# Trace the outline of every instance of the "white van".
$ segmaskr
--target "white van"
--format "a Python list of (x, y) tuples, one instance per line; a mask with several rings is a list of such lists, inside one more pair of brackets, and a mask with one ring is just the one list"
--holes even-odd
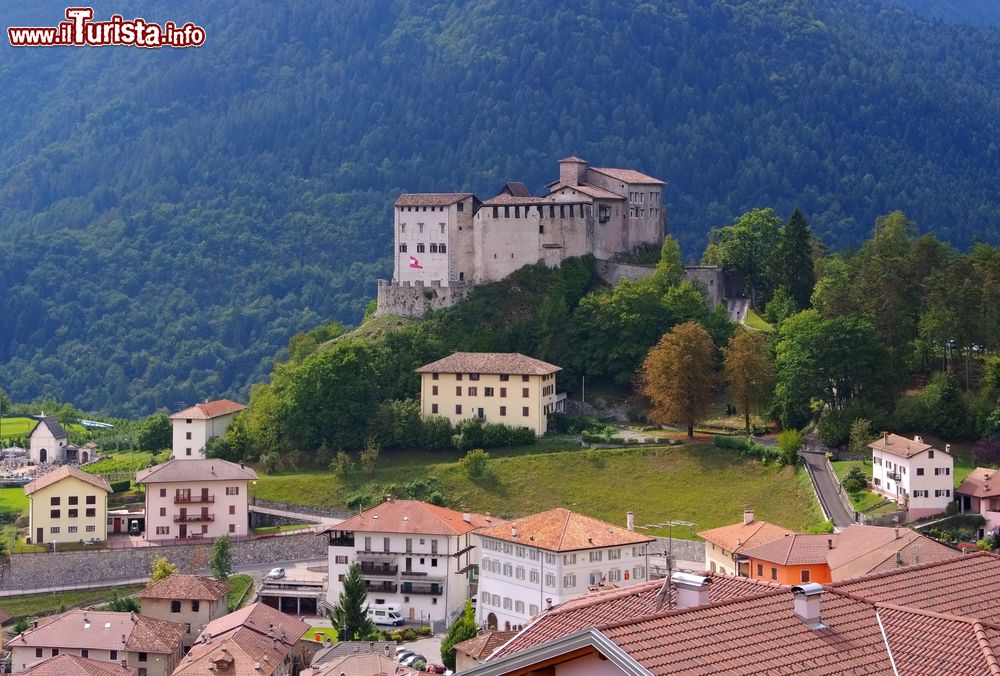
[(377, 625), (383, 625), (398, 626), (404, 623), (400, 604), (380, 604), (378, 605), (369, 605), (367, 609), (367, 616)]

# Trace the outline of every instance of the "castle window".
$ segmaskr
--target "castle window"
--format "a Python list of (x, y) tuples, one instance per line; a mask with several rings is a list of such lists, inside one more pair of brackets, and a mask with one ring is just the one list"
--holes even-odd
[(417, 244), (417, 250), (416, 248), (417, 253), (424, 253), (425, 251), (425, 246), (422, 242)]
[(402, 254), (407, 252), (407, 243), (403, 243), (399, 245), (399, 250)]
[(457, 205), (457, 211), (459, 212), (463, 212), (464, 210), (464, 202), (458, 202)]
[(539, 234), (544, 234), (544, 226), (543, 224), (539, 224)]
[(419, 223), (418, 226), (418, 230), (421, 235), (423, 232), (423, 228), (424, 224), (423, 223)]
[(505, 205), (504, 210), (504, 217), (509, 219), (510, 215), (510, 207)]
[(492, 208), (492, 217), (495, 219), (499, 217), (499, 207), (495, 206), (493, 207)]
[(565, 218), (565, 205), (560, 205), (560, 218)]
[(431, 243), (430, 246), (430, 253), (437, 253), (437, 244), (435, 243)]
[(402, 223), (400, 227), (400, 229), (401, 233), (405, 233), (406, 224), (404, 223)]
[(445, 224), (443, 223), (439, 223), (440, 229), (440, 233), (443, 234), (444, 234), (445, 230)]
[(551, 218), (555, 218), (555, 206), (550, 204), (549, 209), (549, 217)]
[(438, 245), (438, 249), (439, 253), (446, 253), (446, 244), (442, 243)]
[(514, 217), (516, 218), (520, 218), (520, 207), (515, 205), (514, 210)]

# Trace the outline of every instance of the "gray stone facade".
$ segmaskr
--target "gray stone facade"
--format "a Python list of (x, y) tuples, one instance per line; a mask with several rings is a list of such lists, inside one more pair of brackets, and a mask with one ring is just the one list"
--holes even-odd
[(452, 282), (450, 286), (444, 287), (438, 280), (426, 285), (421, 281), (397, 283), (386, 280), (378, 280), (376, 315), (393, 315), (407, 317), (425, 317), (431, 310), (451, 307), (470, 293), (473, 287), (471, 283)]

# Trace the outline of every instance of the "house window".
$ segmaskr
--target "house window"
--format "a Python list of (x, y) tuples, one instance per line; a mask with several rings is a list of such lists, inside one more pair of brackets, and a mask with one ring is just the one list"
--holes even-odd
[(772, 580), (777, 580), (777, 570), (775, 567), (771, 567), (770, 572), (770, 576)]
[(620, 582), (622, 578), (622, 574), (620, 569), (614, 568), (609, 570), (608, 575), (608, 580), (611, 582)]
[(523, 601), (517, 600), (519, 601), (515, 601), (515, 612), (520, 613), (518, 614), (523, 614), (524, 612), (525, 605)]
[(438, 560), (436, 559), (431, 559), (431, 567), (437, 567), (438, 565)]
[(438, 246), (439, 253), (447, 253), (446, 249), (446, 245), (443, 243)]
[(437, 253), (437, 244), (435, 243), (431, 243), (430, 246), (430, 253)]
[(456, 386), (456, 396), (462, 396), (462, 387), (460, 386)]
[(88, 525), (85, 527), (85, 531), (89, 533), (96, 532), (96, 526), (92, 525)]
[(576, 575), (574, 574), (563, 575), (563, 588), (574, 588), (576, 585)]
[(118, 651), (116, 650), (111, 650), (109, 656), (110, 661), (117, 661), (118, 657)]
[(192, 438), (192, 434), (189, 430), (189, 432), (186, 432), (186, 438), (187, 440), (191, 440)]
[(518, 566), (515, 571), (515, 578), (521, 580), (525, 580), (525, 570), (522, 566)]
[(192, 449), (189, 447), (185, 449), (186, 451), (186, 455), (189, 456), (192, 454)]
[(461, 382), (463, 379), (463, 374), (461, 373), (457, 373), (456, 376), (455, 375), (457, 381)]
[(432, 373), (432, 380), (438, 380), (439, 378), (439, 374), (437, 373)]
[(60, 518), (60, 510), (56, 509), (52, 510), (50, 510), (50, 518)]
[(390, 538), (388, 537), (384, 537), (383, 540), (383, 551), (387, 553), (391, 551), (390, 548)]
[(529, 416), (529, 407), (522, 407), (522, 416), (527, 417)]
[(169, 526), (157, 526), (156, 529), (156, 534), (159, 535), (168, 535), (169, 533)]
[(462, 414), (462, 405), (458, 403), (455, 407), (455, 411), (458, 415)]
[(529, 615), (533, 616), (538, 614), (539, 612), (539, 606), (532, 604), (533, 605), (529, 605)]
[(56, 506), (60, 505), (60, 497), (56, 496), (50, 498), (50, 505), (52, 506)]
[(468, 390), (468, 396), (477, 396), (478, 391), (478, 387), (469, 387)]
[(87, 508), (85, 512), (85, 516), (88, 517), (95, 517), (96, 515), (96, 509), (94, 508)]
[(522, 397), (524, 398), (528, 398), (529, 396), (529, 388), (522, 388)]
[(463, 212), (464, 210), (464, 204), (463, 202), (459, 202), (455, 205), (457, 206), (457, 211), (459, 212)]
[(226, 495), (239, 495), (239, 487), (237, 486), (229, 486), (231, 487), (226, 487)]
[(406, 538), (405, 541), (405, 552), (408, 553), (412, 553), (413, 549), (413, 543), (412, 538)]
[(802, 570), (800, 576), (800, 578), (801, 582), (805, 583), (810, 581), (810, 571), (808, 570)]
[(933, 459), (934, 457), (934, 452), (933, 450), (929, 450), (928, 453), (928, 458)]
[(402, 242), (399, 246), (399, 252), (404, 253), (408, 252), (407, 251), (407, 244)]
[(621, 559), (621, 549), (612, 549), (608, 551), (608, 560), (617, 560)]
[(522, 382), (529, 382), (529, 376), (527, 375), (522, 375)]
[(71, 533), (75, 533), (78, 531), (78, 527), (76, 526), (68, 526), (68, 532)]
[(555, 574), (547, 573), (545, 576), (545, 586), (547, 587), (554, 588), (556, 584)]
[(198, 600), (192, 600), (191, 604), (191, 608), (192, 612), (199, 612), (200, 608), (200, 601)]
[(77, 518), (78, 516), (78, 509), (69, 509), (68, 512), (68, 517), (71, 518)]
[(35, 656), (39, 658), (43, 657), (43, 649), (41, 648), (36, 648), (35, 651)]
[(159, 516), (164, 517), (166, 516), (166, 508), (161, 506)]
[(68, 504), (71, 505), (78, 505), (78, 496), (70, 496), (68, 499)]
[(431, 405), (431, 410), (432, 414), (438, 414), (438, 405), (439, 404), (435, 403)]
[(234, 505), (230, 505), (229, 508), (229, 514), (231, 515), (235, 515), (236, 513), (236, 506)]
[[(230, 533), (235, 533), (236, 531), (236, 525), (234, 524), (229, 524), (228, 531)], [(203, 526), (203, 532), (207, 532), (207, 526)]]
[(507, 374), (501, 374), (499, 378), (501, 382), (505, 382), (509, 381), (509, 375)]
[(603, 551), (591, 551), (589, 554), (589, 562), (598, 562), (602, 561), (603, 555)]
[(502, 398), (506, 398), (507, 394), (507, 388), (501, 386), (500, 391), (500, 397)]
[(52, 656), (54, 657), (59, 655), (60, 651), (58, 648), (53, 648), (51, 652), (52, 652)]
[(346, 565), (348, 564), (348, 556), (344, 555), (335, 555), (335, 564)]
[(425, 249), (426, 249), (425, 245), (422, 243), (418, 243), (416, 249), (417, 253), (425, 253)]
[(529, 570), (529, 581), (534, 584), (538, 584), (540, 577), (539, 571), (535, 569)]
[(485, 389), (484, 387), (484, 396), (489, 397), (493, 397), (494, 395), (494, 388), (490, 387), (486, 387)]
[(181, 602), (178, 600), (172, 600), (171, 603), (171, 613), (181, 613)]
[(88, 658), (89, 656), (89, 650), (87, 649), (81, 649), (81, 657)]
[(763, 565), (761, 564), (757, 564), (756, 570), (757, 570), (756, 574), (758, 578), (762, 578), (763, 576)]
[(935, 468), (935, 475), (950, 475), (950, 468), (946, 467), (942, 468)]
[(544, 224), (539, 223), (539, 234), (544, 234)]
[(571, 554), (563, 554), (563, 565), (571, 565), (576, 564), (577, 560), (577, 556), (575, 552)]
[(147, 660), (147, 653), (145, 652), (139, 652), (138, 657), (138, 661), (141, 662), (146, 662)]
[(438, 387), (437, 385), (433, 385), (432, 388), (432, 395), (437, 396), (438, 394)]
[[(161, 488), (159, 492), (160, 497), (166, 497), (167, 493), (167, 491), (165, 488)], [(88, 504), (90, 504), (89, 501), (89, 497), (88, 500)]]
[(919, 476), (923, 476), (924, 474), (924, 468), (920, 467), (916, 468), (916, 475)]
[(431, 553), (436, 555), (438, 552), (438, 540), (436, 539), (432, 539), (431, 542)]

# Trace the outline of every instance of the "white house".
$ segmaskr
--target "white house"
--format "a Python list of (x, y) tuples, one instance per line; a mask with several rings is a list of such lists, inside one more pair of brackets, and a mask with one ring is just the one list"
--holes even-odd
[(390, 499), (382, 504), (327, 529), (329, 544), (329, 579), (327, 597), (331, 605), (336, 604), (343, 587), (343, 580), (351, 564), (359, 562), (368, 590), (368, 604), (400, 604), (405, 619), (420, 623), (450, 622), (470, 597), (470, 587), (479, 557), (471, 536), (476, 529), (506, 522), (487, 515), (459, 512), (419, 501)]
[(224, 435), (238, 412), (246, 408), (243, 404), (225, 399), (198, 404), (170, 415), (173, 429), (173, 442), (172, 447), (174, 459), (205, 459), (204, 448), (209, 439)]
[[(46, 416), (41, 418), (32, 431), (29, 440), (29, 459), (36, 464), (51, 463), (77, 462), (80, 448), (68, 442), (68, 435), (56, 417), (52, 416)], [(90, 459), (88, 450), (85, 457), (79, 459), (85, 462)]]
[(894, 434), (884, 433), (882, 438), (871, 443), (873, 468), (872, 488), (876, 492), (907, 506), (911, 520), (944, 512), (953, 498), (954, 479), (953, 475), (954, 461), (949, 445), (944, 452), (927, 444), (918, 435), (911, 439)]
[(523, 626), (543, 609), (588, 592), (592, 588), (609, 583), (620, 588), (648, 580), (649, 554), (646, 548), (655, 538), (565, 509), (558, 508), (478, 531), (475, 538), (481, 543), (477, 622), (491, 629), (509, 630)]

